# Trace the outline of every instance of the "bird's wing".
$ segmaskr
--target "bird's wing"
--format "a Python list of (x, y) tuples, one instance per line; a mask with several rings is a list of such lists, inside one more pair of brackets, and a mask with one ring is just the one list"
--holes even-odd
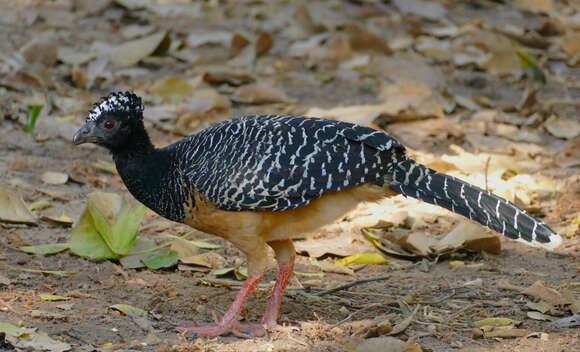
[(349, 123), (322, 119), (288, 116), (261, 116), (248, 116), (218, 124), (196, 135), (194, 145), (188, 147), (183, 174), (186, 181), (191, 183), (198, 191), (219, 208), (226, 210), (269, 210), (274, 211), (287, 210), (305, 205), (327, 193), (346, 189), (369, 182), (383, 184), (384, 175), (393, 164), (405, 157), (405, 150), (399, 142), (382, 132)]

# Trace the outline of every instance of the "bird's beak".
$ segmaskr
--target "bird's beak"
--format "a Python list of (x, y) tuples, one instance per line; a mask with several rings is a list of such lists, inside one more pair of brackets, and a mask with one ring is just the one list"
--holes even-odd
[(97, 138), (95, 135), (95, 126), (92, 122), (88, 122), (78, 130), (75, 134), (73, 138), (73, 144), (75, 145), (79, 145), (84, 143), (95, 142)]

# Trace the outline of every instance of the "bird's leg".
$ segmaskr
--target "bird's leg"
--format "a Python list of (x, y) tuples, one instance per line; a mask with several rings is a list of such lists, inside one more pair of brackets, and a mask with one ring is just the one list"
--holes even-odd
[(198, 327), (194, 326), (188, 327), (178, 327), (177, 330), (181, 332), (187, 332), (196, 333), (202, 336), (219, 336), (228, 333), (233, 325), (235, 324), (243, 306), (248, 297), (255, 288), (262, 278), (265, 272), (263, 271), (258, 274), (250, 275), (245, 281), (241, 289), (225, 314), (217, 325), (203, 326)]
[[(247, 252), (248, 258), (248, 269), (249, 275), (230, 307), (217, 325), (194, 327), (180, 327), (176, 329), (179, 331), (196, 333), (202, 336), (217, 336), (226, 334), (231, 331), (233, 326), (237, 324), (237, 319), (248, 297), (258, 284), (262, 278), (265, 272), (267, 256), (263, 242), (260, 247), (256, 248), (253, 252)], [(247, 337), (247, 334), (239, 334), (238, 329), (234, 327), (233, 332), (243, 337)], [(252, 336), (260, 334), (251, 333)]]
[(278, 277), (272, 292), (272, 296), (264, 316), (262, 322), (268, 328), (272, 328), (276, 326), (277, 319), (282, 298), (288, 282), (294, 269), (295, 259), (295, 250), (291, 240), (286, 240), (282, 241), (275, 241), (267, 243), (274, 249), (279, 267)]
[(279, 272), (268, 307), (260, 324), (238, 324), (233, 328), (236, 335), (244, 337), (250, 337), (265, 335), (265, 329), (274, 329), (277, 325), (277, 319), (282, 298), (289, 279), (293, 271), (295, 260), (295, 250), (291, 240), (283, 240), (281, 241), (273, 241), (267, 243), (274, 249), (279, 267)]

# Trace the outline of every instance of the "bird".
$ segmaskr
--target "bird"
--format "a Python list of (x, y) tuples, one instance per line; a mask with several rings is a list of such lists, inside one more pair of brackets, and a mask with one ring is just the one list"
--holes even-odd
[[(277, 327), (278, 313), (285, 288), (293, 271), (296, 254), (292, 240), (313, 233), (322, 226), (338, 220), (361, 202), (370, 202), (400, 194), (442, 207), (480, 223), (511, 239), (552, 251), (562, 243), (561, 237), (544, 222), (535, 218), (513, 203), (459, 179), (436, 171), (409, 158), (403, 145), (385, 132), (352, 123), (320, 118), (284, 115), (249, 115), (220, 122), (160, 149), (153, 145), (143, 122), (143, 106), (141, 98), (132, 92), (113, 92), (93, 105), (84, 124), (74, 135), (72, 144), (93, 143), (109, 150), (121, 178), (129, 192), (139, 201), (162, 217), (220, 237), (230, 242), (247, 256), (248, 276), (230, 307), (216, 325), (180, 327), (179, 331), (206, 336), (233, 334), (244, 337), (260, 336)], [(260, 323), (242, 324), (237, 320), (245, 301), (263, 277), (267, 266), (267, 245), (273, 249), (279, 270), (268, 306)]]

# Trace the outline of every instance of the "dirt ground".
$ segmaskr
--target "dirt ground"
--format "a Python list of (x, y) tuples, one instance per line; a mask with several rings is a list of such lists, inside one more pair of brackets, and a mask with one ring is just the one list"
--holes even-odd
[[(389, 346), (369, 347), (380, 322), (388, 319), (395, 328), (415, 309), (411, 322), (393, 337), (427, 351), (580, 351), (580, 330), (554, 327), (551, 321), (572, 315), (580, 299), (580, 177), (580, 136), (576, 97), (580, 86), (576, 50), (580, 56), (580, 8), (566, 1), (521, 1), (518, 6), (500, 2), (404, 1), (208, 2), (150, 1), (147, 6), (128, 1), (2, 1), (0, 27), (7, 37), (0, 45), (0, 183), (19, 190), (28, 205), (44, 199), (52, 206), (33, 213), (79, 218), (89, 193), (95, 190), (118, 193), (132, 200), (119, 177), (94, 166), (97, 161), (111, 161), (106, 151), (92, 146), (74, 147), (70, 141), (91, 103), (111, 90), (134, 90), (145, 97), (147, 126), (156, 145), (165, 145), (220, 119), (247, 113), (314, 113), (316, 107), (334, 118), (343, 118), (385, 129), (411, 148), (411, 154), (436, 169), (454, 172), (483, 187), (486, 158), (490, 156), (489, 178), (502, 194), (520, 203), (563, 235), (565, 243), (553, 253), (503, 239), (500, 254), (463, 252), (418, 261), (388, 257), (390, 264), (353, 266), (351, 275), (321, 269), (305, 250), (297, 258), (296, 272), (324, 274), (292, 278), (281, 307), (279, 323), (287, 328), (260, 338), (242, 339), (231, 336), (207, 339), (178, 334), (175, 326), (210, 323), (230, 305), (238, 288), (206, 284), (211, 269), (184, 267), (163, 270), (127, 269), (114, 261), (85, 259), (67, 252), (51, 255), (30, 255), (17, 247), (68, 241), (71, 227), (41, 219), (34, 226), (0, 222), (0, 322), (37, 328), (76, 351), (110, 350), (184, 351), (390, 351)], [(416, 202), (398, 200), (409, 216), (424, 220), (429, 226), (404, 230), (444, 236), (464, 220), (432, 207), (415, 214)], [(525, 289), (540, 280), (567, 302), (550, 308), (542, 318), (530, 314), (529, 302), (543, 300), (505, 287), (507, 283)], [(118, 44), (156, 31), (165, 30), (172, 42), (163, 54), (119, 51)], [(496, 317), (514, 319), (526, 333), (519, 337), (478, 337), (475, 321)], [(358, 213), (345, 218), (341, 225), (312, 236), (338, 243), (346, 232), (360, 245), (375, 250), (356, 230), (369, 221)], [(275, 265), (272, 259), (270, 271), (243, 311), (243, 320), (257, 321), (265, 309), (275, 277)], [(164, 232), (180, 235), (190, 231), (186, 226), (167, 222), (149, 211), (138, 235), (162, 243)], [(224, 246), (214, 251), (225, 259), (227, 267), (243, 264), (244, 257), (229, 243), (199, 232), (192, 237)], [(39, 103), (45, 105), (32, 134), (24, 132), (26, 106)], [(363, 278), (389, 274), (388, 278), (317, 296), (315, 292)], [(119, 302), (147, 310), (147, 317), (126, 316), (108, 307)], [(58, 186), (41, 180), (45, 171), (67, 173), (69, 181)], [(21, 269), (70, 270), (76, 274), (67, 276), (32, 273)], [(526, 66), (516, 52), (524, 48), (538, 60), (537, 65)], [(266, 86), (266, 90), (240, 91), (246, 78)], [(72, 297), (66, 302), (43, 301), (40, 293)], [(331, 249), (316, 261), (333, 264), (339, 258)], [(75, 49), (77, 55), (91, 53), (89, 59), (64, 55), (63, 47)], [(207, 77), (208, 72), (225, 76), (219, 84)], [(424, 82), (402, 86), (383, 87), (400, 81)], [(14, 349), (0, 337), (0, 351)], [(538, 70), (545, 72), (546, 84), (535, 78)], [(166, 77), (182, 77), (182, 82), (167, 83)], [(351, 113), (336, 112), (335, 107), (351, 107)], [(477, 55), (487, 56), (487, 62), (477, 62)], [(470, 46), (476, 52), (460, 52)], [(260, 42), (260, 33), (270, 34)]]

